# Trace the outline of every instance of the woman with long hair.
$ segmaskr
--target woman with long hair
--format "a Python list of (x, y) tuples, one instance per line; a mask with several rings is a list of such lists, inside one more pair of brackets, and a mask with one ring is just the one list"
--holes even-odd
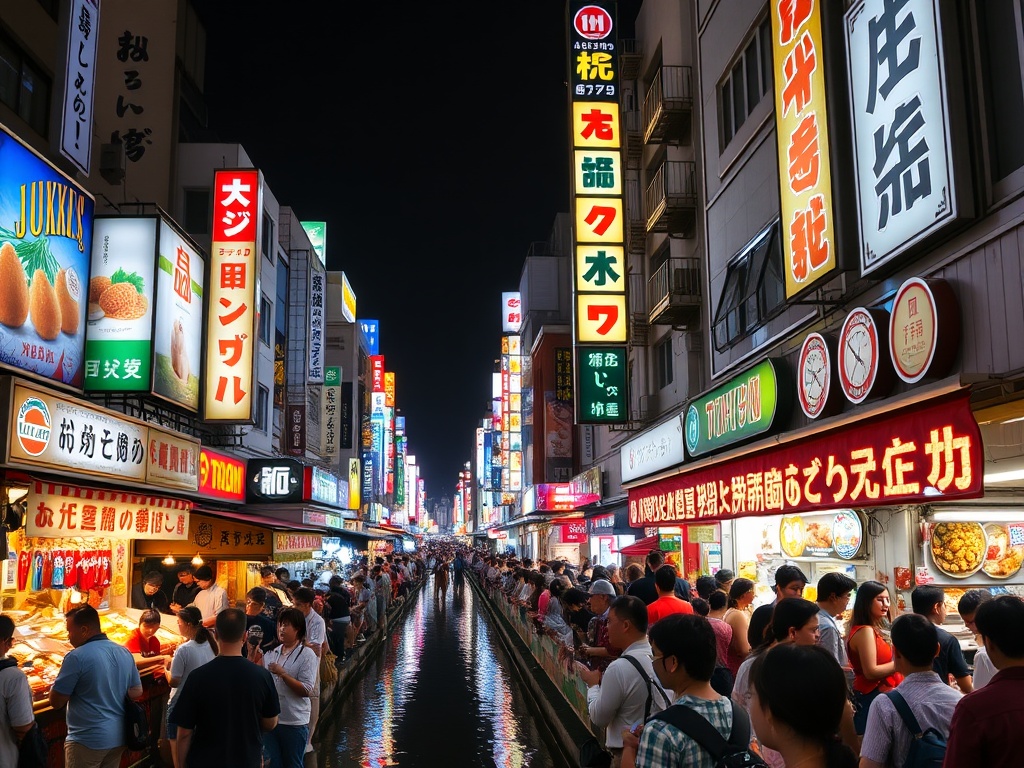
[(890, 598), (885, 584), (872, 580), (860, 585), (857, 590), (846, 641), (849, 660), (854, 673), (853, 694), (855, 710), (854, 725), (858, 735), (863, 736), (871, 701), (879, 695), (895, 688), (902, 680), (902, 675), (895, 671), (893, 649), (888, 636)]
[(556, 576), (551, 582), (548, 588), (550, 593), (547, 609), (543, 621), (543, 627), (548, 630), (564, 645), (570, 648), (574, 647), (572, 627), (568, 624), (562, 601), (565, 592), (572, 587), (568, 577), (562, 576)]
[(748, 610), (754, 599), (754, 584), (751, 580), (744, 578), (736, 578), (729, 592), (729, 606), (722, 619), (732, 628), (732, 636), (727, 657), (725, 662), (735, 678), (740, 665), (750, 652), (751, 648), (747, 638), (747, 631), (749, 624), (749, 617)]
[(609, 578), (618, 595), (622, 595), (625, 594), (625, 584), (622, 577), (621, 571), (618, 565), (614, 564), (607, 565), (607, 570)]
[(786, 766), (808, 768), (857, 768), (857, 758), (851, 749), (835, 739), (847, 705), (847, 686), (844, 673), (835, 658), (825, 649), (815, 644), (805, 644), (795, 640), (778, 644), (756, 657), (751, 669), (751, 693), (750, 710), (752, 726), (762, 744), (780, 756)]
[(180, 609), (177, 615), (178, 633), (186, 639), (176, 650), (173, 656), (165, 661), (165, 677), (171, 688), (170, 697), (167, 709), (167, 723), (166, 730), (172, 756), (174, 768), (184, 768), (179, 764), (176, 746), (177, 727), (174, 720), (173, 710), (176, 698), (189, 674), (195, 669), (213, 659), (220, 652), (217, 643), (210, 630), (202, 625), (202, 613), (193, 604)]

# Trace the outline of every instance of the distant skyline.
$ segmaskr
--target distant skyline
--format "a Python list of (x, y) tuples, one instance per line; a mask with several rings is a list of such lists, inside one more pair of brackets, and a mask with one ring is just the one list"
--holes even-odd
[[(380, 320), (380, 347), (388, 370), (396, 372), (396, 402), (406, 419), (410, 451), (421, 465), (428, 496), (452, 495), (464, 462), (471, 460), (477, 424), (489, 408), (492, 365), (500, 353), (500, 292), (516, 290), (529, 243), (547, 240), (557, 213), (568, 210), (569, 180), (564, 3), (546, 1), (507, 5), (416, 4), (397, 8), (383, 3), (280, 3), (196, 0), (209, 37), (205, 89), (211, 125), (221, 140), (241, 143), (280, 202), (292, 208), (301, 220), (327, 221), (327, 268), (346, 271), (357, 296), (357, 316)], [(631, 26), (641, 2), (620, 2), (620, 26)]]

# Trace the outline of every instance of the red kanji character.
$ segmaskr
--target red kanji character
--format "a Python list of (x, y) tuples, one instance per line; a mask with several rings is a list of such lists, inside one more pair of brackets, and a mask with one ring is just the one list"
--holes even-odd
[[(592, 225), (593, 232), (597, 235), (603, 235), (610, 227), (615, 220), (616, 212), (616, 208), (609, 206), (600, 206), (594, 205), (583, 221), (589, 225)], [(594, 222), (600, 220), (595, 226)]]
[(83, 504), (82, 511), (81, 530), (86, 531), (96, 531), (96, 517), (98, 509), (95, 505), (87, 504)]
[(780, 44), (785, 45), (791, 41), (794, 35), (807, 20), (810, 16), (813, 4), (812, 0), (779, 0), (777, 7), (779, 24), (780, 28), (779, 37)]
[(180, 536), (185, 533), (185, 518), (183, 514), (179, 514), (177, 518), (176, 527), (176, 534)]
[(174, 291), (178, 295), (187, 303), (191, 303), (192, 292), (190, 270), (190, 258), (188, 252), (184, 249), (178, 246), (177, 251), (177, 261), (174, 276)]
[(145, 509), (139, 509), (136, 515), (135, 526), (136, 533), (145, 533), (149, 531), (149, 510), (144, 508)]
[(122, 512), (118, 521), (119, 531), (129, 531), (132, 527), (132, 513), (130, 509), (127, 509)]
[(785, 81), (782, 95), (783, 105), (783, 116), (788, 114), (791, 106), (795, 106), (797, 112), (802, 111), (811, 100), (811, 78), (816, 68), (816, 54), (812, 40), (808, 32), (804, 32), (801, 38), (795, 45), (793, 50), (786, 58), (783, 69)]
[(245, 334), (236, 334), (233, 339), (220, 339), (218, 342), (219, 352), (225, 364), (230, 367), (236, 365), (239, 361), (243, 353)]
[[(243, 301), (237, 309), (225, 315), (218, 315), (218, 319), (222, 325), (227, 325), (233, 322), (244, 314), (247, 309), (247, 306)], [(226, 309), (231, 306), (231, 302), (226, 298), (219, 299), (219, 303)]]
[(224, 289), (246, 289), (247, 267), (247, 262), (222, 262), (220, 272), (220, 287)]
[(168, 470), (168, 449), (169, 447), (167, 443), (161, 442), (159, 445), (159, 455), (158, 464), (161, 469)]
[(112, 532), (115, 530), (115, 522), (116, 508), (109, 506), (102, 507), (100, 529), (101, 531)]
[(163, 528), (164, 511), (158, 509), (153, 511), (152, 520), (151, 532), (155, 534), (159, 534)]
[[(233, 400), (236, 405), (245, 397), (245, 393), (241, 386), (241, 380), (239, 376), (233, 376)], [(228, 378), (220, 375), (215, 400), (223, 402), (228, 383)]]
[(587, 307), (587, 316), (589, 321), (599, 321), (602, 317), (606, 319), (599, 325), (596, 330), (598, 334), (603, 335), (607, 334), (614, 327), (618, 320), (618, 305), (591, 305)]
[(587, 113), (580, 116), (585, 124), (580, 133), (581, 137), (585, 139), (593, 137), (599, 140), (611, 140), (615, 137), (611, 124), (614, 118), (613, 112), (604, 112), (596, 108)]
[(37, 508), (37, 512), (35, 520), (35, 524), (37, 528), (49, 528), (53, 526), (53, 510), (47, 507), (44, 502), (40, 502)]
[(790, 189), (798, 194), (813, 188), (818, 183), (820, 153), (816, 113), (813, 111), (806, 115), (791, 136), (788, 152), (789, 166), (788, 170)]
[(802, 282), (807, 279), (809, 272), (817, 270), (828, 262), (830, 251), (830, 241), (824, 236), (826, 225), (823, 196), (819, 194), (810, 199), (808, 208), (796, 211), (790, 227), (792, 258), (792, 275), (797, 282)]
[(61, 517), (59, 527), (62, 530), (74, 530), (77, 526), (75, 520), (78, 505), (75, 501), (71, 503), (63, 502), (60, 511)]

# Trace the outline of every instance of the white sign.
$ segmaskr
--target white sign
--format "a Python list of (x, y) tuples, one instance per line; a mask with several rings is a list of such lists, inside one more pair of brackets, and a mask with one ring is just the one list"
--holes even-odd
[(310, 495), (312, 501), (328, 504), (334, 506), (338, 506), (338, 479), (332, 474), (318, 467), (312, 467)]
[(94, 109), (94, 88), (100, 16), (99, 9), (99, 0), (71, 0), (63, 100), (60, 152), (88, 177), (90, 173)]
[(307, 381), (313, 384), (322, 384), (324, 380), (324, 346), (323, 342), (325, 295), (325, 288), (324, 273), (312, 269), (310, 275), (309, 320), (310, 324), (308, 357), (309, 361)]
[(522, 302), (520, 292), (502, 292), (502, 333), (519, 333), (522, 322)]
[(898, 4), (883, 0), (860, 0), (844, 14), (853, 123), (855, 174), (859, 204), (861, 274), (870, 273), (957, 217), (957, 198), (950, 145), (950, 123), (938, 0), (906, 0)]
[(646, 431), (636, 438), (624, 444), (620, 449), (621, 482), (626, 482), (655, 472), (682, 464), (685, 458), (684, 453), (683, 421), (681, 416), (676, 416), (670, 420)]

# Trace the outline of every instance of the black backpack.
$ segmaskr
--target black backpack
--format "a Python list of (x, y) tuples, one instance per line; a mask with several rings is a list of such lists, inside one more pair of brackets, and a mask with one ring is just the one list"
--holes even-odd
[(941, 768), (946, 752), (947, 742), (940, 732), (931, 727), (923, 731), (906, 701), (896, 689), (886, 693), (907, 728), (913, 737), (904, 763), (904, 768)]
[(725, 739), (713, 725), (704, 717), (690, 708), (680, 704), (676, 704), (650, 718), (662, 720), (674, 726), (692, 739), (714, 758), (715, 768), (769, 768), (764, 760), (750, 749), (751, 728), (748, 716), (735, 702), (729, 699), (732, 708), (733, 724), (729, 739)]

